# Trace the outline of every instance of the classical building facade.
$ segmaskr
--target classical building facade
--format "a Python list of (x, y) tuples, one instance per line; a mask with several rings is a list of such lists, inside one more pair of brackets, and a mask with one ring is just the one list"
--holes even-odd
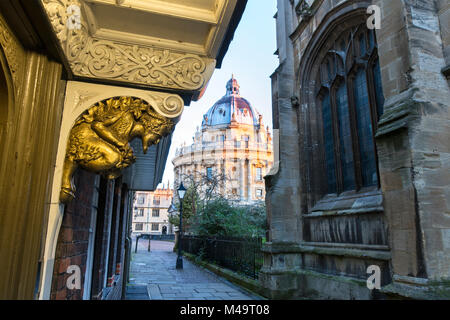
[(273, 164), (272, 138), (268, 127), (264, 126), (262, 117), (255, 108), (251, 106), (250, 102), (240, 95), (240, 87), (237, 81), (233, 76), (226, 85), (226, 94), (213, 105), (204, 116), (201, 127), (197, 131), (190, 146), (182, 146), (176, 150), (176, 157), (172, 160), (174, 167), (175, 186), (179, 185), (182, 180), (184, 185), (190, 184), (187, 177), (195, 179), (207, 179), (212, 176), (221, 177), (224, 183), (220, 183), (218, 193), (227, 199), (242, 204), (249, 204), (264, 200), (265, 195), (264, 178)]
[[(132, 209), (132, 192), (136, 190), (154, 191), (161, 180), (174, 128), (182, 115), (185, 106), (201, 97), (214, 70), (220, 66), (246, 5), (246, 0), (221, 0), (213, 1), (179, 0), (168, 1), (163, 5), (157, 0), (2, 0), (0, 4), (0, 283), (0, 299), (121, 299), (125, 282), (129, 258)], [(81, 288), (69, 288), (65, 282), (72, 272), (78, 273)]]
[[(449, 89), (450, 39), (449, 27), (450, 5), (447, 0), (347, 0), (278, 0), (277, 27), (279, 66), (272, 76), (274, 128), (275, 168), (266, 178), (269, 238), (264, 248), (265, 259), (260, 278), (268, 296), (282, 298), (308, 297), (354, 299), (405, 297), (414, 298), (448, 298), (450, 273), (450, 151), (448, 142), (450, 137)], [(379, 269), (380, 289), (370, 290), (365, 281)], [(373, 29), (373, 16), (380, 24), (380, 29)], [(375, 10), (367, 10), (370, 5), (376, 5)]]
[(169, 221), (169, 215), (168, 210), (172, 203), (173, 193), (173, 189), (163, 187), (151, 192), (136, 191), (133, 206), (132, 232), (136, 234), (165, 235), (174, 235), (174, 227)]

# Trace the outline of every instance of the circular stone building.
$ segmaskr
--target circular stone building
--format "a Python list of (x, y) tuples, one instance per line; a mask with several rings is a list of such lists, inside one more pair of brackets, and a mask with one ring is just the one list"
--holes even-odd
[(197, 127), (193, 144), (189, 146), (184, 145), (176, 150), (176, 155), (173, 161), (174, 168), (175, 186), (179, 185), (181, 179), (185, 180), (186, 175), (193, 177), (207, 176), (219, 173), (226, 177), (224, 185), (219, 191), (226, 199), (235, 201), (241, 204), (249, 204), (259, 201), (263, 201), (265, 197), (264, 177), (273, 165), (273, 158), (272, 139), (268, 128), (264, 127), (262, 116), (251, 105), (249, 101), (240, 96), (239, 84), (233, 76), (226, 85), (226, 94), (211, 107), (203, 117), (201, 129)]

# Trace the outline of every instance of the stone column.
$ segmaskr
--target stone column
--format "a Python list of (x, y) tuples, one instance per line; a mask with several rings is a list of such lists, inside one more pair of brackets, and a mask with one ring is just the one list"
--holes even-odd
[(251, 201), (252, 197), (251, 196), (252, 174), (251, 175), (252, 169), (252, 164), (250, 160), (247, 161), (248, 167), (247, 165), (248, 172), (247, 189), (247, 200), (250, 201)]
[(242, 201), (244, 198), (244, 179), (245, 165), (245, 161), (241, 159), (240, 161), (239, 159), (239, 166), (240, 178), (239, 176), (240, 181), (239, 188), (240, 200)]
[[(384, 114), (380, 120), (376, 136), (381, 184), (392, 252), (393, 284), (384, 290), (390, 292), (407, 292), (410, 296), (420, 295), (421, 290), (414, 290), (419, 286), (429, 286), (432, 290), (431, 281), (437, 283), (450, 277), (450, 206), (449, 200), (450, 162), (450, 117), (448, 104), (450, 100), (449, 86), (441, 71), (445, 66), (445, 61), (439, 24), (439, 10), (450, 9), (447, 1), (405, 1), (377, 0), (374, 4), (380, 6), (382, 11), (381, 29), (376, 30), (378, 43), (384, 96), (385, 96)], [(406, 287), (412, 290), (402, 290)]]
[(299, 267), (300, 255), (295, 249), (302, 238), (300, 191), (299, 154), (298, 122), (297, 109), (292, 107), (291, 98), (294, 94), (294, 56), (293, 47), (289, 36), (292, 31), (292, 16), (290, 1), (278, 0), (277, 5), (278, 9), (277, 28), (277, 43), (280, 65), (272, 76), (273, 118), (274, 140), (273, 140), (275, 155), (274, 166), (265, 178), (266, 188), (266, 206), (269, 229), (267, 234), (268, 242), (263, 246), (264, 256), (264, 264), (260, 274), (260, 281), (266, 292), (266, 296), (273, 298), (292, 298), (298, 291), (298, 280), (295, 272)]

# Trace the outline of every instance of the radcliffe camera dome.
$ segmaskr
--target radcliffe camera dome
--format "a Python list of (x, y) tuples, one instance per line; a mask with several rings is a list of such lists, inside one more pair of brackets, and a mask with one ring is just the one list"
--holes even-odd
[(202, 125), (202, 129), (213, 126), (226, 126), (232, 123), (244, 124), (258, 126), (259, 124), (259, 113), (253, 108), (251, 106), (250, 102), (244, 98), (240, 96), (240, 87), (237, 80), (233, 77), (226, 83), (226, 94), (211, 107), (203, 117)]

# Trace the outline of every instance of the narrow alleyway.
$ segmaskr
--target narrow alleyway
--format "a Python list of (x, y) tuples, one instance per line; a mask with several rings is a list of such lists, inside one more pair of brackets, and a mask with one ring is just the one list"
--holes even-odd
[(130, 281), (127, 287), (126, 294), (126, 300), (255, 300), (260, 298), (253, 295), (208, 271), (192, 263), (184, 257), (184, 268), (178, 271), (175, 267), (177, 255), (173, 251), (174, 244), (170, 242), (151, 240), (151, 252), (147, 251), (148, 240), (140, 240), (137, 253), (134, 253), (135, 245), (135, 240), (133, 240), (133, 249), (130, 274)]

